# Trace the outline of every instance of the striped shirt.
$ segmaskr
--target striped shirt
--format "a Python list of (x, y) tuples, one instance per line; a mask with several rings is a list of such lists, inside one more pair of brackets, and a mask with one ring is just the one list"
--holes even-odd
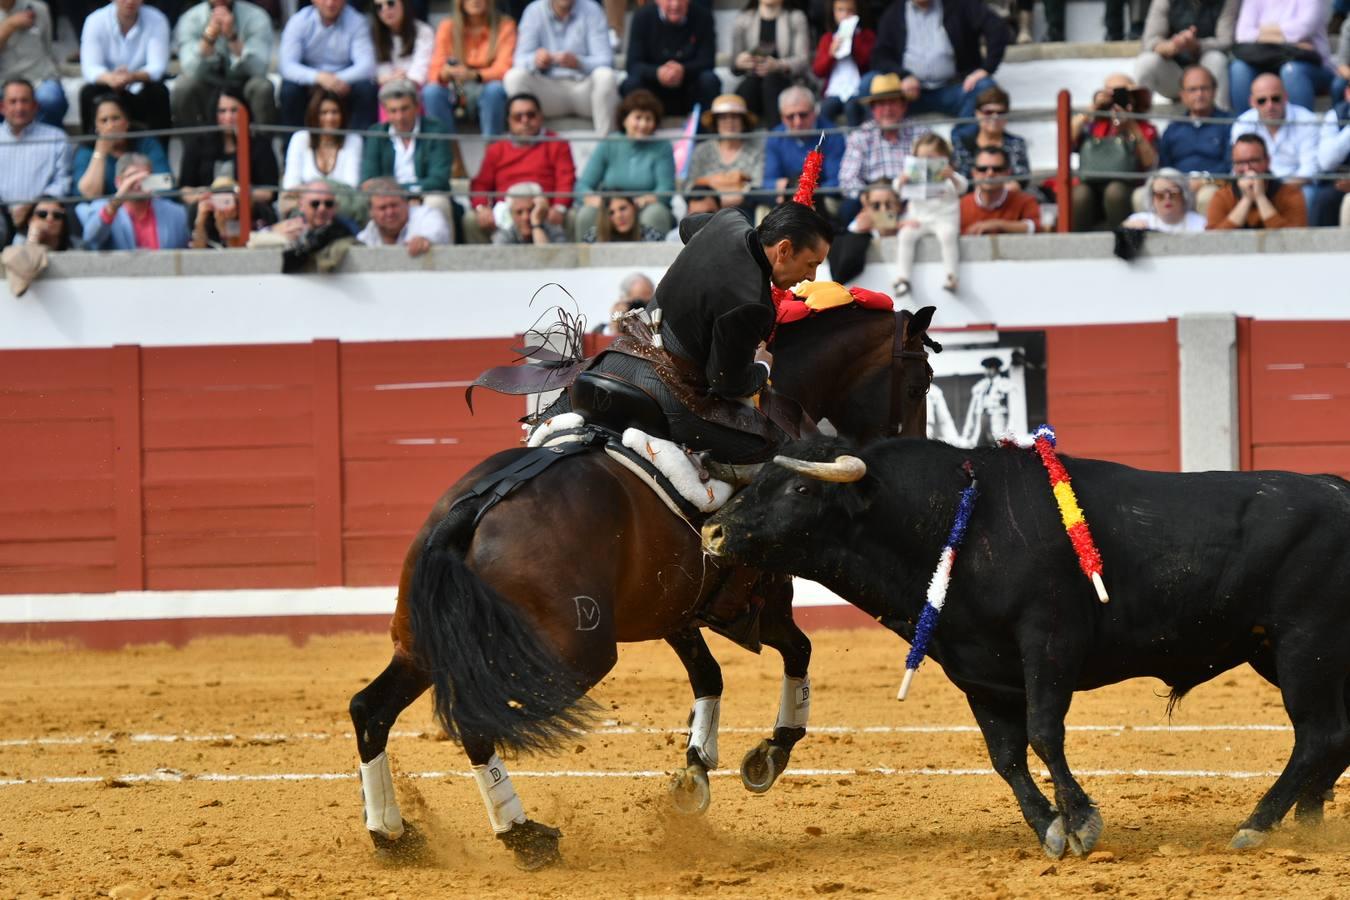
[(846, 196), (856, 198), (868, 184), (879, 179), (891, 180), (899, 176), (903, 169), (904, 157), (910, 154), (915, 140), (929, 130), (920, 124), (901, 123), (898, 127), (898, 140), (892, 141), (886, 140), (878, 123), (873, 119), (848, 136), (845, 152), (840, 167), (839, 184)]
[(71, 155), (65, 132), (53, 126), (34, 122), (18, 135), (14, 134), (7, 123), (0, 126), (0, 203), (29, 203), (42, 195), (58, 197), (69, 195), (71, 188)]

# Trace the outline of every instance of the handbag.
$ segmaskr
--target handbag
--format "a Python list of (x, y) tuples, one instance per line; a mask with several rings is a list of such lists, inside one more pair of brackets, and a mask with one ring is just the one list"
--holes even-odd
[(1314, 50), (1290, 44), (1252, 42), (1234, 44), (1232, 50), (1233, 56), (1260, 72), (1277, 72), (1286, 62), (1302, 62), (1321, 66), (1322, 62), (1321, 56)]
[(1103, 173), (1137, 172), (1139, 167), (1135, 140), (1115, 135), (1106, 137), (1090, 137), (1085, 139), (1079, 147), (1079, 172), (1084, 175)]

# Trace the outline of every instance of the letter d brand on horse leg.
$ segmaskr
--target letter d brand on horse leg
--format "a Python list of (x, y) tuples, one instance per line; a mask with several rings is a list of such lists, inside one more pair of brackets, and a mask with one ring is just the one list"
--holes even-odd
[(800, 679), (784, 675), (780, 698), (780, 706), (776, 728), (805, 728), (808, 724), (810, 705), (810, 685), (809, 676)]
[(499, 834), (509, 831), (514, 824), (525, 823), (526, 817), (522, 802), (516, 793), (506, 769), (499, 756), (495, 752), (486, 765), (473, 767), (473, 776), (483, 798), (490, 822), (495, 832)]
[(596, 600), (588, 596), (581, 595), (573, 598), (577, 612), (577, 631), (581, 632), (594, 631), (600, 624), (600, 607)]

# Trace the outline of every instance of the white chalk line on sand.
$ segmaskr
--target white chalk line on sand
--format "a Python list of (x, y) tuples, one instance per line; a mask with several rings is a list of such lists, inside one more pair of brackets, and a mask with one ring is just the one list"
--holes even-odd
[[(144, 733), (98, 732), (85, 735), (58, 735), (33, 738), (0, 739), (0, 747), (51, 746), (115, 743), (122, 740), (134, 743), (189, 743), (238, 742), (266, 745), (296, 741), (354, 740), (353, 732), (241, 733)], [(1152, 733), (1292, 732), (1288, 724), (1105, 725), (1068, 725), (1065, 730), (1072, 732), (1123, 734), (1127, 732)], [(954, 734), (980, 733), (977, 725), (951, 725), (871, 726), (808, 726), (808, 734), (861, 735)], [(577, 732), (578, 737), (622, 735), (685, 735), (689, 729), (676, 727), (646, 727), (613, 725)], [(720, 727), (720, 734), (758, 734), (769, 730), (767, 726), (753, 727)], [(421, 731), (391, 731), (390, 738), (424, 739), (434, 737), (433, 733)]]
[[(73, 785), (111, 782), (119, 784), (204, 782), (209, 783), (339, 781), (357, 780), (357, 773), (266, 773), (254, 774), (208, 773), (193, 774), (171, 769), (162, 769), (149, 773), (124, 774), (110, 778), (95, 776), (50, 776), (27, 779), (0, 779), (0, 788), (28, 785)], [(862, 767), (858, 768), (813, 768), (789, 769), (782, 777), (985, 777), (997, 774), (992, 768), (913, 768)], [(1128, 777), (1253, 779), (1278, 777), (1281, 773), (1275, 770), (1253, 771), (1229, 770), (1075, 769), (1078, 777)], [(510, 772), (512, 778), (603, 778), (636, 779), (669, 778), (673, 772), (663, 770), (519, 770)], [(452, 771), (402, 772), (397, 777), (420, 780), (467, 779), (473, 777), (472, 771)], [(732, 777), (741, 774), (736, 770), (719, 770), (707, 773), (713, 777)], [(1043, 778), (1049, 778), (1049, 771), (1042, 769), (1039, 774)]]

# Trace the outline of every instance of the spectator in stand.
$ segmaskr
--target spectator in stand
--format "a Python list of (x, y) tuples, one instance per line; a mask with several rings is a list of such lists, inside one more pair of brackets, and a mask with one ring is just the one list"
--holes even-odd
[(763, 139), (745, 136), (755, 128), (755, 118), (748, 110), (744, 98), (734, 94), (724, 94), (715, 99), (710, 109), (703, 117), (703, 128), (717, 132), (716, 138), (699, 142), (692, 155), (685, 187), (709, 187), (719, 192), (722, 207), (741, 206), (750, 211), (758, 201), (758, 196), (751, 193), (763, 180), (765, 153)]
[(179, 126), (200, 125), (210, 122), (214, 101), (223, 91), (230, 90), (247, 100), (248, 109), (259, 116), (255, 121), (265, 124), (276, 123), (277, 112), (274, 88), (267, 76), (275, 42), (270, 15), (259, 6), (245, 0), (205, 0), (186, 10), (178, 21), (174, 36), (181, 71), (174, 84), (172, 103), (174, 123)]
[(720, 81), (714, 71), (716, 44), (713, 16), (708, 8), (690, 5), (690, 0), (657, 0), (638, 8), (633, 15), (629, 29), (626, 56), (627, 77), (621, 87), (621, 94), (626, 95), (640, 88), (651, 90), (661, 101), (668, 114), (686, 115), (697, 104), (706, 110), (721, 91)]
[(478, 119), (482, 135), (498, 135), (506, 131), (505, 114), (507, 94), (502, 80), (510, 68), (517, 41), (517, 27), (512, 19), (499, 13), (495, 4), (487, 0), (460, 0), (438, 26), (434, 51), (423, 96), (427, 114), (437, 119), (452, 132), (456, 131), (455, 107), (463, 106), (467, 118)]
[[(1216, 82), (1212, 73), (1201, 65), (1188, 67), (1182, 77), (1180, 95), (1189, 119), (1171, 122), (1161, 136), (1158, 146), (1159, 166), (1187, 172), (1189, 192), (1195, 197), (1195, 209), (1203, 215), (1217, 186), (1216, 175), (1230, 171), (1231, 113), (1216, 106)], [(1198, 120), (1210, 118), (1228, 120), (1220, 122), (1204, 122)], [(1136, 208), (1144, 205), (1140, 202), (1135, 202)]]
[(130, 121), (121, 95), (109, 92), (96, 102), (94, 126), (98, 139), (93, 144), (81, 143), (74, 152), (73, 179), (79, 194), (89, 200), (111, 194), (116, 190), (114, 173), (117, 162), (127, 153), (142, 154), (150, 160), (153, 173), (170, 173), (170, 164), (160, 141), (152, 137), (126, 138), (127, 131), (142, 129)]
[(292, 134), (287, 149), (281, 186), (285, 190), (294, 190), (306, 183), (322, 179), (329, 179), (354, 187), (360, 182), (363, 141), (359, 134), (319, 134), (318, 131), (335, 131), (347, 128), (347, 110), (341, 95), (324, 89), (313, 92), (304, 119), (305, 129)]
[(110, 92), (119, 94), (131, 118), (154, 130), (170, 128), (171, 122), (169, 91), (163, 81), (170, 57), (170, 32), (168, 19), (156, 8), (143, 6), (143, 0), (116, 0), (88, 15), (80, 40), (80, 65), (85, 83), (80, 92), (81, 129), (86, 133), (93, 132), (95, 100)]
[(62, 251), (79, 247), (72, 235), (68, 220), (68, 211), (56, 197), (44, 196), (37, 199), (29, 219), (26, 231), (18, 233), (13, 240), (13, 245), (40, 244), (52, 251)]
[(512, 68), (505, 74), (504, 83), (507, 95), (529, 93), (539, 98), (545, 117), (569, 115), (590, 116), (597, 134), (606, 134), (611, 127), (618, 102), (617, 83), (605, 14), (598, 4), (584, 0), (533, 0), (525, 10), (520, 22)]
[(68, 105), (52, 43), (54, 26), (48, 5), (39, 0), (15, 0), (0, 0), (0, 83), (21, 77), (35, 85), (38, 121), (44, 124), (61, 127)]
[(447, 245), (451, 243), (450, 225), (441, 210), (425, 205), (411, 205), (404, 195), (402, 186), (393, 178), (377, 178), (363, 183), (363, 191), (369, 195), (370, 220), (357, 237), (359, 242), (371, 247), (395, 245), (406, 247), (409, 257), (418, 257), (428, 252), (433, 245)]
[(271, 233), (280, 236), (291, 246), (304, 243), (311, 238), (317, 237), (321, 243), (339, 237), (354, 237), (358, 230), (355, 223), (340, 214), (337, 200), (332, 186), (324, 180), (314, 180), (300, 186), (298, 201), (288, 217), (278, 222), (269, 229)]
[(861, 195), (861, 208), (846, 228), (849, 232), (855, 234), (869, 234), (874, 239), (894, 237), (898, 234), (900, 226), (900, 217), (903, 205), (891, 181), (878, 181), (868, 186)]
[(187, 247), (190, 237), (186, 213), (182, 205), (168, 199), (152, 196), (141, 189), (141, 182), (151, 174), (151, 161), (143, 154), (127, 153), (118, 160), (115, 173), (116, 192), (110, 197), (79, 205), (76, 211), (82, 223), (84, 245), (91, 250), (181, 249)]
[[(777, 100), (781, 121), (765, 141), (765, 160), (762, 186), (766, 194), (773, 194), (777, 204), (793, 195), (807, 155), (816, 145), (819, 138), (811, 136), (787, 136), (784, 132), (823, 131), (832, 127), (831, 123), (821, 115), (812, 90), (796, 84), (783, 91)], [(839, 209), (839, 198), (828, 191), (839, 187), (839, 171), (845, 149), (844, 135), (832, 133), (826, 135), (820, 147), (823, 161), (818, 187), (827, 190), (817, 194), (817, 209), (825, 208), (825, 213), (830, 216)]]
[(24, 79), (11, 79), (3, 85), (3, 104), (4, 122), (0, 126), (0, 203), (6, 204), (6, 210), (13, 227), (10, 234), (25, 230), (34, 199), (44, 195), (63, 197), (69, 194), (71, 183), (71, 155), (65, 132), (58, 128), (35, 121), (37, 107), (32, 84)]
[[(237, 184), (232, 177), (222, 176), (213, 181), (197, 203), (193, 216), (194, 224), (190, 246), (194, 249), (215, 249), (236, 248), (244, 245), (240, 223), (241, 204)], [(276, 215), (270, 203), (252, 202), (248, 213), (253, 231), (260, 231), (276, 224)]]
[(1221, 97), (1228, 97), (1229, 51), (1232, 47), (1240, 0), (1151, 0), (1142, 41), (1143, 52), (1136, 58), (1136, 76), (1139, 84), (1172, 100), (1185, 99), (1180, 92), (1184, 71), (1193, 66), (1201, 66), (1211, 74)]
[(978, 151), (987, 148), (1001, 148), (1009, 162), (1015, 180), (1010, 189), (1017, 190), (1030, 180), (1030, 168), (1026, 142), (1022, 137), (1006, 132), (1007, 117), (1010, 109), (1010, 98), (1006, 92), (996, 86), (979, 93), (975, 112), (978, 122), (977, 131), (954, 141), (954, 168), (965, 177), (970, 178), (973, 164)]
[(613, 336), (619, 335), (618, 321), (630, 311), (647, 308), (654, 294), (655, 286), (648, 277), (641, 273), (635, 272), (625, 277), (621, 282), (619, 288), (619, 299), (612, 305), (607, 319), (591, 329), (592, 333)]
[(1018, 189), (1007, 151), (1001, 147), (981, 147), (976, 153), (971, 169), (974, 189), (962, 197), (960, 207), (961, 231), (962, 235), (985, 235), (1006, 233), (1031, 234), (1040, 230), (1041, 210), (1031, 193)]
[(1135, 184), (1120, 175), (1126, 172), (1148, 172), (1157, 162), (1157, 131), (1147, 120), (1130, 117), (1133, 113), (1146, 111), (1151, 95), (1147, 90), (1137, 88), (1127, 75), (1115, 74), (1107, 77), (1104, 88), (1095, 92), (1092, 114), (1078, 113), (1071, 120), (1070, 136), (1073, 146), (1079, 150), (1079, 182), (1072, 188), (1073, 224), (1074, 230), (1086, 230), (1104, 221), (1111, 227), (1118, 226), (1132, 211), (1132, 196)]
[[(960, 217), (960, 198), (968, 188), (967, 180), (951, 167), (951, 149), (946, 140), (934, 133), (927, 133), (914, 142), (914, 155), (919, 159), (938, 160), (944, 163), (934, 182), (923, 185), (926, 193), (911, 198), (906, 202), (905, 217), (900, 222), (897, 256), (897, 276), (892, 285), (897, 299), (910, 293), (911, 272), (918, 241), (923, 235), (931, 235), (937, 239), (946, 276), (943, 289), (955, 294), (960, 286), (957, 271), (961, 222)], [(908, 183), (908, 175), (903, 172), (897, 180), (902, 187)]]
[(638, 242), (659, 242), (665, 239), (666, 233), (642, 224), (639, 220), (637, 207), (631, 198), (624, 196), (611, 196), (605, 200), (605, 215), (595, 224), (589, 227), (582, 237), (583, 243)]
[[(863, 92), (870, 93), (870, 80), (887, 73), (899, 74), (903, 92), (913, 113), (933, 113), (962, 118), (973, 117), (978, 95), (996, 84), (991, 77), (1002, 61), (1009, 37), (1008, 25), (981, 0), (899, 0), (888, 7), (879, 22), (877, 40), (871, 59), (872, 73), (863, 80)], [(959, 140), (976, 129), (973, 124), (954, 127), (953, 140)]]
[(1185, 175), (1177, 169), (1163, 168), (1152, 175), (1145, 186), (1146, 205), (1144, 210), (1133, 214), (1124, 220), (1122, 227), (1168, 233), (1200, 232), (1206, 230), (1207, 224), (1204, 216), (1195, 211), (1193, 198)]
[(593, 192), (623, 192), (633, 196), (638, 209), (640, 223), (665, 235), (675, 224), (670, 210), (671, 194), (676, 186), (673, 150), (669, 141), (650, 139), (664, 114), (660, 102), (650, 91), (638, 90), (625, 97), (616, 114), (617, 123), (623, 135), (613, 134), (597, 145), (576, 185), (577, 192), (590, 194), (578, 210), (576, 231), (583, 236), (594, 226), (604, 199)]
[(283, 80), (280, 89), (281, 123), (292, 127), (301, 126), (315, 89), (334, 94), (346, 102), (354, 130), (365, 130), (376, 120), (377, 89), (375, 57), (369, 29), (363, 16), (346, 5), (346, 0), (313, 0), (312, 5), (304, 7), (289, 18), (281, 37), (279, 70)]
[(904, 122), (909, 103), (899, 75), (887, 72), (872, 80), (866, 102), (871, 108), (872, 119), (847, 137), (845, 153), (840, 167), (839, 183), (845, 198), (840, 213), (841, 220), (852, 220), (859, 210), (859, 197), (865, 185), (880, 180), (893, 180), (901, 174), (905, 156), (910, 155), (914, 141), (929, 129)]
[(1267, 146), (1259, 135), (1242, 133), (1235, 141), (1232, 150), (1233, 180), (1214, 195), (1207, 212), (1208, 228), (1214, 230), (1303, 227), (1307, 224), (1306, 207), (1302, 190), (1277, 178), (1269, 178), (1271, 169)]
[(735, 92), (745, 99), (750, 111), (770, 126), (778, 124), (777, 99), (785, 89), (807, 77), (810, 61), (810, 31), (805, 13), (796, 9), (786, 9), (784, 0), (747, 0), (746, 6), (737, 14), (732, 31), (732, 74), (743, 76)]
[(394, 81), (407, 80), (415, 84), (419, 90), (426, 83), (435, 41), (435, 33), (429, 24), (415, 17), (403, 0), (374, 0), (374, 14), (371, 20), (371, 37), (375, 53), (377, 84), (381, 87)]
[[(1327, 8), (1325, 0), (1242, 0), (1235, 35), (1234, 57), (1230, 65), (1230, 85), (1233, 109), (1242, 112), (1242, 104), (1255, 94), (1255, 80), (1260, 73), (1277, 73), (1287, 89), (1290, 103), (1308, 110), (1314, 109), (1316, 95), (1329, 91), (1334, 76), (1329, 49)], [(1243, 55), (1257, 63), (1243, 61)]]
[(1321, 170), (1327, 173), (1337, 172), (1343, 175), (1339, 180), (1320, 182), (1315, 191), (1310, 217), (1312, 225), (1350, 227), (1350, 85), (1342, 86), (1340, 100), (1325, 116), (1318, 143), (1318, 159)]
[(505, 218), (505, 204), (501, 199), (511, 186), (523, 182), (532, 182), (543, 193), (553, 196), (545, 218), (546, 224), (562, 229), (571, 205), (571, 196), (575, 181), (575, 171), (570, 146), (553, 132), (544, 129), (540, 105), (536, 98), (527, 93), (510, 97), (507, 108), (509, 139), (496, 141), (488, 146), (478, 173), (471, 181), (473, 215), (464, 217), (464, 230), (469, 243), (486, 243), (497, 226), (494, 210), (499, 205)]
[(507, 189), (505, 205), (509, 223), (493, 232), (491, 242), (495, 245), (510, 245), (564, 243), (569, 239), (563, 226), (550, 221), (550, 205), (540, 185), (534, 182), (518, 182)]
[[(821, 114), (833, 123), (838, 120), (849, 102), (859, 96), (862, 77), (869, 69), (871, 56), (876, 40), (875, 30), (861, 26), (857, 0), (833, 0), (832, 11), (834, 31), (821, 35), (812, 67), (813, 72), (824, 85)], [(860, 123), (862, 115), (860, 110), (856, 118)]]
[[(180, 166), (179, 185), (183, 190), (183, 203), (190, 205), (199, 201), (206, 193), (205, 189), (218, 179), (224, 177), (233, 180), (238, 177), (238, 147), (236, 141), (236, 126), (240, 110), (248, 108), (247, 102), (239, 88), (228, 85), (223, 88), (216, 102), (217, 131), (192, 136), (186, 141)], [(271, 135), (258, 133), (251, 136), (249, 143), (249, 179), (255, 204), (270, 204), (274, 196), (273, 186), (280, 185), (279, 169)]]
[(393, 177), (405, 190), (420, 196), (421, 202), (434, 207), (447, 217), (451, 214), (451, 204), (448, 196), (453, 156), (450, 141), (427, 136), (448, 134), (446, 128), (434, 119), (419, 116), (417, 88), (410, 80), (397, 80), (386, 83), (380, 90), (380, 100), (388, 125), (388, 140), (374, 137), (365, 141), (361, 171), (361, 182), (380, 177)]
[(1283, 179), (1285, 184), (1301, 187), (1305, 194), (1305, 204), (1311, 205), (1315, 184), (1312, 180), (1321, 170), (1318, 161), (1318, 144), (1322, 124), (1317, 115), (1307, 109), (1292, 103), (1279, 76), (1264, 73), (1251, 82), (1250, 108), (1238, 116), (1231, 129), (1233, 141), (1246, 134), (1256, 134), (1266, 143), (1270, 172)]
[(692, 218), (707, 214), (716, 213), (721, 207), (720, 198), (717, 192), (708, 188), (694, 188), (684, 193), (685, 213), (679, 224), (666, 235), (665, 241), (675, 243), (683, 244), (685, 241), (680, 232), (684, 222)]

